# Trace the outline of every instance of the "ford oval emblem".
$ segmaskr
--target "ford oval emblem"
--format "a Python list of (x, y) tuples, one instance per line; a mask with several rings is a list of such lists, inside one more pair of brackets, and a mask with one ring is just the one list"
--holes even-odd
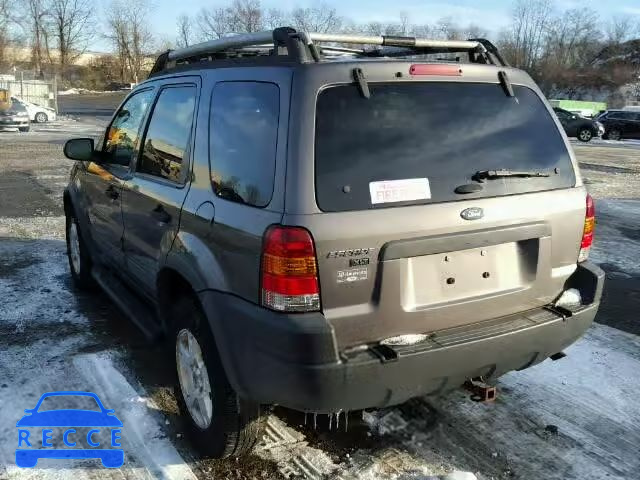
[(460, 213), (461, 217), (466, 220), (477, 220), (483, 218), (484, 214), (483, 209), (478, 207), (471, 207), (473, 208), (468, 208), (464, 210)]

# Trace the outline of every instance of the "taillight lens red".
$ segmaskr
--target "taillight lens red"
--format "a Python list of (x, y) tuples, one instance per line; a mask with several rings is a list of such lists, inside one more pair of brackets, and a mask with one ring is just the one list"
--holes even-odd
[(578, 262), (583, 262), (587, 260), (593, 243), (595, 224), (595, 208), (593, 198), (589, 195), (586, 196), (586, 210), (583, 234), (579, 255)]
[(264, 237), (261, 269), (262, 273), (261, 281), (261, 299), (263, 305), (274, 310), (298, 312), (318, 311), (320, 307), (319, 284), (317, 272), (317, 263), (314, 244), (310, 232), (301, 227), (293, 227), (274, 225), (267, 230)]

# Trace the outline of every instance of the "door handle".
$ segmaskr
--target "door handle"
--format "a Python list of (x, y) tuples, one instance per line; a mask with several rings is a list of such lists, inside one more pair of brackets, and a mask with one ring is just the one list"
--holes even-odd
[(110, 186), (106, 189), (105, 194), (106, 196), (113, 200), (117, 200), (119, 197), (119, 192), (115, 189), (114, 185), (108, 185)]
[(153, 217), (154, 218), (160, 222), (166, 224), (170, 222), (172, 218), (170, 214), (166, 211), (162, 204), (158, 204), (152, 211), (151, 213)]

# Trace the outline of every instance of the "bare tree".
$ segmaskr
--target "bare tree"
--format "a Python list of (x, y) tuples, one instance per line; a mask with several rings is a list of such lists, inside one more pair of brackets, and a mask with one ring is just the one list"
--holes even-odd
[(180, 47), (186, 47), (190, 46), (193, 42), (192, 24), (192, 20), (187, 14), (183, 14), (178, 17), (177, 22), (178, 35), (176, 44)]
[(206, 39), (212, 39), (219, 38), (231, 33), (247, 33), (259, 31), (263, 29), (263, 14), (259, 0), (234, 0), (230, 6), (217, 8), (205, 8), (201, 9), (196, 18), (196, 22), (200, 36)]
[(140, 79), (153, 43), (153, 37), (147, 26), (148, 6), (143, 0), (127, 3), (122, 0), (113, 0), (110, 6), (107, 26), (108, 30), (107, 37), (114, 46), (118, 57), (120, 68), (120, 77), (122, 81), (132, 81), (137, 83)]
[(535, 68), (543, 52), (545, 36), (553, 15), (551, 0), (516, 0), (512, 12), (512, 26), (507, 30), (502, 32), (500, 42), (505, 54), (514, 66), (531, 70)]
[(595, 54), (599, 48), (600, 32), (598, 28), (598, 16), (595, 12), (587, 8), (569, 9), (561, 16), (549, 22), (545, 40), (545, 49), (544, 62), (561, 68), (578, 67), (587, 63)]
[(282, 10), (273, 8), (265, 12), (263, 22), (264, 28), (269, 29), (274, 29), (280, 27), (290, 26), (291, 22), (287, 13)]
[(261, 5), (259, 0), (234, 0), (232, 4), (227, 10), (227, 16), (231, 32), (246, 33), (259, 32), (263, 27), (263, 19)]
[[(630, 39), (630, 38), (634, 32), (634, 26), (629, 17), (619, 16), (614, 16), (605, 25), (605, 40), (608, 45), (616, 45)], [(639, 29), (638, 33), (640, 33)]]
[(39, 75), (43, 75), (43, 65), (47, 54), (45, 44), (48, 11), (45, 0), (20, 0), (18, 6), (23, 14), (17, 20), (29, 37), (32, 51), (32, 62), (36, 71)]
[(60, 68), (63, 74), (67, 66), (86, 50), (89, 41), (92, 37), (92, 24), (93, 4), (91, 0), (49, 0), (48, 12), (50, 17), (51, 33), (58, 51)]
[(412, 28), (410, 21), (409, 15), (406, 11), (401, 11), (399, 16), (398, 33), (403, 36), (407, 36), (411, 32)]
[(9, 39), (10, 15), (12, 8), (9, 0), (0, 0), (0, 69), (4, 66), (6, 60), (5, 55), (6, 50), (9, 44)]
[(463, 36), (465, 39), (476, 38), (485, 38), (489, 36), (489, 32), (482, 27), (471, 22), (467, 27), (463, 29)]
[(446, 17), (439, 19), (435, 26), (435, 31), (438, 37), (442, 38), (446, 40), (457, 40), (461, 39), (461, 33), (457, 25), (454, 21), (452, 17)]
[(324, 33), (333, 32), (338, 32), (342, 26), (342, 20), (335, 9), (325, 4), (321, 4), (310, 8), (295, 8), (291, 13), (291, 18), (293, 23), (293, 27), (300, 30)]
[(228, 20), (227, 9), (223, 8), (218, 8), (212, 9), (202, 8), (198, 13), (196, 17), (196, 23), (200, 36), (204, 39), (214, 39), (219, 38), (231, 32), (231, 27)]

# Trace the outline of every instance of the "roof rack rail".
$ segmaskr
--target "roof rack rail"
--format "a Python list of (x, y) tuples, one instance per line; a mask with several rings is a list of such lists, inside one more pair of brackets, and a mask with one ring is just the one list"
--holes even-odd
[[(486, 39), (472, 39), (464, 41), (452, 40), (432, 40), (413, 37), (391, 36), (371, 36), (342, 34), (299, 32), (290, 27), (281, 27), (270, 31), (234, 35), (201, 43), (184, 48), (166, 51), (159, 56), (150, 74), (154, 75), (183, 63), (190, 63), (223, 58), (234, 58), (249, 53), (249, 47), (258, 47), (251, 51), (254, 55), (287, 56), (291, 61), (299, 63), (317, 62), (321, 60), (321, 53), (323, 49), (331, 53), (330, 58), (335, 58), (335, 53), (341, 53), (365, 56), (373, 56), (371, 51), (353, 49), (353, 45), (366, 45), (380, 47), (400, 47), (407, 51), (399, 52), (404, 55), (415, 55), (436, 53), (468, 52), (472, 62), (508, 66), (494, 45)], [(319, 43), (330, 43), (325, 47), (317, 48)]]

